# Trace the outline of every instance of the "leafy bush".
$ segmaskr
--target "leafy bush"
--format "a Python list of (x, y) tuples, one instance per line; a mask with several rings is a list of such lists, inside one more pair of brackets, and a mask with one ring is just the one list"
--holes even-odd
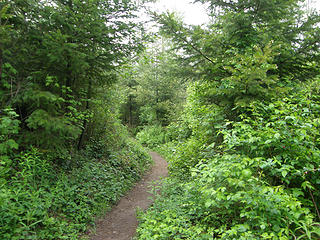
[(165, 143), (166, 139), (166, 133), (163, 127), (159, 125), (153, 125), (151, 126), (144, 126), (142, 130), (141, 131), (137, 133), (136, 137), (139, 142), (144, 145), (150, 148), (154, 148), (157, 147), (162, 144)]
[[(171, 177), (162, 189), (162, 195), (157, 196), (154, 206), (146, 213), (140, 213), (141, 224), (138, 229), (138, 239), (318, 239), (320, 235), (317, 209), (320, 202), (319, 175), (320, 158), (319, 137), (319, 125), (320, 107), (315, 89), (307, 87), (297, 90), (281, 100), (275, 98), (272, 102), (260, 101), (253, 101), (239, 111), (241, 115), (233, 121), (226, 119), (222, 121), (214, 118), (214, 113), (210, 115), (210, 110), (196, 103), (199, 99), (193, 99), (195, 102), (187, 112), (190, 118), (185, 121), (190, 124), (192, 131), (191, 136), (185, 139), (179, 138), (171, 143), (166, 143), (162, 148), (164, 155), (168, 157)], [(211, 125), (219, 121), (218, 130), (211, 131), (217, 135), (208, 138), (208, 129), (218, 129)], [(311, 86), (318, 85), (312, 82)], [(203, 126), (199, 124), (202, 120)]]
[[(201, 152), (203, 149), (203, 143), (194, 137), (190, 137), (186, 142), (182, 143), (180, 143), (176, 142), (175, 144), (171, 149), (172, 154), (165, 154), (163, 155), (168, 157), (170, 175), (178, 177), (182, 179), (186, 179), (190, 177), (190, 169), (198, 164), (201, 158)], [(169, 151), (171, 150), (166, 150)]]
[[(17, 116), (16, 112), (9, 108), (10, 109), (4, 109), (0, 116), (0, 179), (7, 176), (11, 170), (12, 161), (10, 157), (13, 153), (13, 151), (18, 149), (18, 144), (15, 140), (14, 137), (19, 131), (19, 127), (20, 121), (16, 119), (18, 115)], [(1, 180), (0, 183), (1, 185)]]
[[(281, 101), (275, 101), (269, 104), (257, 103), (252, 104), (251, 110), (252, 114), (248, 116), (242, 116), (242, 122), (229, 123), (233, 125), (232, 130), (223, 130), (226, 145), (227, 147), (226, 151), (235, 153), (240, 152), (252, 158), (259, 158), (259, 170), (266, 180), (272, 185), (283, 185), (290, 188), (304, 190), (308, 188), (315, 190), (316, 198), (320, 197), (318, 189), (320, 173), (316, 170), (320, 165), (319, 157), (320, 153), (319, 144), (318, 140), (320, 136), (318, 131), (320, 111), (320, 105), (313, 101), (297, 96), (296, 97), (286, 98)], [(309, 195), (308, 191), (304, 194)]]
[(306, 239), (312, 239), (320, 235), (308, 208), (301, 207), (301, 203), (293, 195), (288, 193), (280, 186), (270, 186), (255, 175), (252, 169), (255, 164), (256, 160), (236, 155), (226, 155), (222, 158), (218, 155), (207, 163), (203, 162), (192, 171), (193, 179), (185, 183), (172, 179), (164, 186), (153, 207), (145, 214), (140, 214), (141, 224), (137, 231), (139, 239), (210, 239), (214, 238), (225, 239), (291, 239), (295, 236)]
[(13, 160), (12, 166), (14, 166), (9, 176), (0, 176), (0, 183), (1, 187), (0, 194), (0, 238), (16, 240), (25, 239), (79, 239), (79, 234), (84, 232), (94, 224), (94, 217), (102, 213), (115, 203), (130, 186), (139, 179), (142, 173), (147, 169), (151, 162), (150, 156), (136, 143), (132, 141), (125, 141), (121, 151), (110, 151), (108, 159), (103, 151), (99, 154), (95, 154), (92, 147), (74, 157), (73, 162), (77, 162), (78, 166), (72, 166), (71, 171), (67, 172), (57, 165), (52, 164), (49, 160), (51, 157), (34, 149), (22, 154), (18, 154)]

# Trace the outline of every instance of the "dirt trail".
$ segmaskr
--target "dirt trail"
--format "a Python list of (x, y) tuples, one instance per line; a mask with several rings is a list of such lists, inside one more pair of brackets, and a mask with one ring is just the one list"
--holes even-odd
[(91, 237), (91, 240), (131, 240), (135, 233), (138, 223), (136, 217), (136, 211), (137, 207), (145, 210), (149, 207), (152, 202), (148, 197), (152, 195), (148, 192), (150, 189), (150, 185), (152, 181), (160, 180), (160, 177), (164, 177), (168, 175), (167, 166), (167, 162), (156, 153), (154, 152), (149, 153), (152, 157), (155, 163), (151, 170), (141, 179), (131, 191), (127, 193), (111, 211), (107, 214), (105, 218), (97, 222), (97, 229), (96, 234)]

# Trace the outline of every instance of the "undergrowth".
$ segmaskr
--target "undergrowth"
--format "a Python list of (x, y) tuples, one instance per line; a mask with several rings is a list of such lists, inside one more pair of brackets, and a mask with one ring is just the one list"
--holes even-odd
[(136, 138), (139, 142), (145, 146), (150, 147), (148, 148), (154, 149), (160, 146), (165, 143), (167, 138), (165, 130), (161, 125), (145, 125), (142, 130), (137, 133)]
[(25, 239), (78, 239), (90, 228), (94, 227), (95, 217), (106, 211), (113, 204), (136, 182), (151, 163), (151, 159), (141, 146), (132, 140), (127, 140), (122, 143), (121, 150), (105, 151), (103, 143), (95, 143), (72, 158), (68, 164), (63, 167), (53, 164), (49, 154), (43, 153), (35, 149), (13, 156), (11, 162), (7, 161), (7, 165), (1, 165), (0, 188), (0, 239), (20, 240)]
[(137, 230), (139, 240), (160, 239), (226, 239), (258, 240), (263, 239), (285, 240), (292, 239), (320, 239), (319, 190), (320, 165), (319, 130), (318, 132), (320, 111), (316, 89), (305, 87), (280, 100), (276, 98), (269, 102), (255, 101), (239, 111), (239, 118), (233, 121), (214, 118), (210, 109), (202, 105), (200, 110), (197, 102), (199, 97), (190, 99), (188, 103), (196, 114), (186, 111), (183, 129), (187, 127), (193, 132), (187, 138), (179, 137), (179, 129), (175, 130), (177, 138), (157, 148), (169, 162), (170, 177), (163, 186), (152, 207), (145, 213), (139, 213), (140, 224)]

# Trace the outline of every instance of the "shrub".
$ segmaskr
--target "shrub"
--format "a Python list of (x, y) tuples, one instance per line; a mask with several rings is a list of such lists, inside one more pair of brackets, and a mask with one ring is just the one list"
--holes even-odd
[(41, 153), (35, 149), (17, 155), (13, 160), (13, 168), (8, 177), (0, 176), (1, 189), (0, 194), (0, 238), (16, 240), (25, 239), (79, 239), (79, 234), (84, 232), (94, 224), (94, 217), (101, 214), (117, 201), (130, 186), (139, 179), (143, 172), (147, 169), (151, 162), (150, 156), (136, 143), (130, 140), (122, 146), (121, 152), (113, 150), (106, 155), (103, 151), (94, 155), (92, 151), (94, 147), (88, 148), (88, 150), (76, 155), (72, 161), (79, 165), (72, 165), (71, 171), (66, 171), (58, 165), (52, 164), (47, 153)]
[[(239, 117), (234, 120), (226, 119), (215, 126), (214, 114), (210, 114), (210, 109), (206, 108), (205, 115), (198, 119), (188, 110), (194, 124), (204, 121), (203, 128), (198, 124), (194, 125), (191, 136), (184, 140), (180, 139), (165, 145), (171, 148), (163, 151), (168, 156), (171, 177), (162, 189), (162, 195), (158, 196), (152, 208), (146, 213), (140, 215), (141, 224), (138, 229), (138, 239), (273, 239), (320, 239), (319, 223), (317, 223), (319, 199), (319, 169), (320, 165), (319, 128), (320, 107), (317, 95), (308, 89), (299, 90), (280, 100), (275, 98), (271, 102), (259, 101), (252, 101), (246, 106), (241, 108)], [(210, 127), (215, 130), (212, 138), (208, 137)], [(198, 108), (197, 103), (191, 108)]]
[(264, 182), (254, 170), (258, 159), (253, 159), (243, 156), (226, 154), (222, 158), (218, 155), (208, 162), (203, 162), (192, 170), (192, 179), (184, 183), (173, 178), (165, 184), (153, 207), (145, 214), (140, 214), (141, 223), (138, 229), (138, 239), (240, 239), (291, 239), (295, 238), (312, 239), (320, 235), (313, 217), (309, 209), (302, 207), (302, 203), (293, 195), (289, 193), (281, 186), (271, 186)]
[(144, 145), (150, 148), (154, 148), (157, 147), (166, 142), (166, 133), (163, 127), (159, 125), (153, 125), (151, 126), (144, 126), (142, 130), (141, 131), (137, 133), (136, 137), (139, 142)]

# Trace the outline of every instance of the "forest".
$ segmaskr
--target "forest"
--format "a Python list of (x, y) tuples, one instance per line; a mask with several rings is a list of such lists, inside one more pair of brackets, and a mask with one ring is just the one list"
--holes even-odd
[[(192, 0), (206, 6), (210, 21), (201, 25), (187, 25), (179, 14), (172, 12), (158, 13), (147, 8), (155, 0), (0, 0), (0, 240), (89, 239), (88, 233), (95, 230), (95, 220), (105, 214), (150, 168), (153, 164), (148, 152), (152, 150), (161, 154), (169, 163), (169, 175), (154, 191), (154, 204), (146, 211), (138, 211), (139, 224), (134, 240), (195, 239), (253, 240), (266, 239), (283, 240), (320, 239), (320, 12), (309, 6), (307, 0)], [(151, 20), (140, 19), (143, 11)], [(150, 22), (156, 26), (156, 31), (150, 31)]]

